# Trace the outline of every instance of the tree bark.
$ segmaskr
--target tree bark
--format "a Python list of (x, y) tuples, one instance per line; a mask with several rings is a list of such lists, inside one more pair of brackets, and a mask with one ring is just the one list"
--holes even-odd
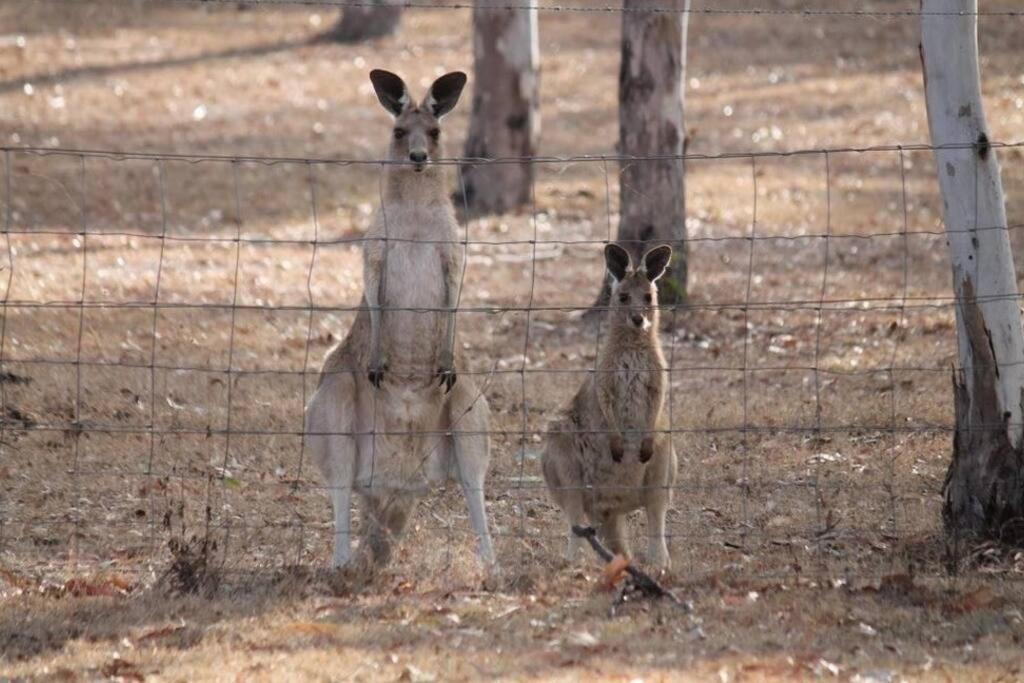
[[(687, 257), (684, 164), (680, 156), (684, 153), (685, 131), (684, 125), (686, 44), (690, 0), (623, 0), (619, 86), (619, 153), (625, 157), (671, 157), (652, 160), (624, 160), (620, 167), (620, 217), (616, 241), (630, 252), (635, 262), (647, 249), (667, 243), (673, 247), (673, 257), (669, 268), (658, 284), (660, 304), (670, 306), (683, 303), (687, 296)], [(595, 311), (608, 304), (609, 284), (605, 282), (595, 305)], [(679, 9), (675, 12), (647, 12), (643, 9)]]
[(333, 29), (329, 32), (328, 37), (334, 41), (348, 43), (360, 42), (390, 35), (397, 31), (401, 17), (401, 7), (393, 5), (391, 0), (369, 0), (374, 3), (369, 6), (348, 7), (343, 12), (342, 16)]
[(1024, 541), (1024, 461), (1022, 454), (1022, 399), (1024, 395), (1024, 345), (1014, 264), (1010, 247), (999, 166), (989, 140), (981, 96), (977, 38), (977, 0), (922, 0), (922, 29), (921, 52), (929, 126), (936, 157), (956, 299), (959, 370), (954, 373), (955, 428), (952, 458), (944, 487), (943, 519), (949, 532), (1015, 542)]
[[(465, 157), (483, 159), (532, 157), (536, 155), (540, 128), (537, 8), (508, 10), (488, 7), (507, 4), (499, 0), (479, 0), (473, 9), (474, 55), (474, 91), (469, 132), (465, 149)], [(468, 164), (462, 167), (461, 201), (456, 204), (474, 214), (506, 212), (530, 204), (534, 174), (531, 162), (491, 164)]]

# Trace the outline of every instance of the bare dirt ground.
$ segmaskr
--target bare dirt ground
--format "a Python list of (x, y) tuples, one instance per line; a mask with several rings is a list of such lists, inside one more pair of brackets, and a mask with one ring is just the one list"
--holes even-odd
[[(329, 502), (300, 448), (301, 412), (322, 356), (348, 325), (361, 290), (358, 240), (379, 197), (379, 168), (371, 165), (132, 158), (18, 152), (19, 147), (373, 160), (389, 131), (365, 74), (372, 67), (390, 68), (420, 90), (443, 71), (471, 66), (468, 10), (409, 10), (398, 36), (358, 47), (316, 42), (335, 15), (318, 7), (238, 9), (232, 4), (9, 0), (0, 5), (0, 130), (5, 148), (0, 184), (9, 249), (0, 278), (4, 296), (0, 512), (0, 676), (52, 679), (254, 680), (679, 679), (1021, 680), (1022, 556), (948, 544), (941, 535), (939, 493), (950, 451), (950, 368), (956, 355), (951, 294), (933, 162), (929, 152), (899, 151), (694, 160), (686, 165), (692, 306), (675, 312), (663, 339), (672, 364), (672, 419), (681, 465), (670, 543), (675, 567), (665, 582), (694, 605), (690, 615), (664, 604), (632, 605), (611, 619), (598, 564), (563, 562), (563, 523), (544, 493), (537, 458), (545, 425), (594, 362), (598, 330), (579, 320), (601, 278), (600, 242), (615, 230), (617, 165), (599, 160), (539, 164), (535, 207), (518, 215), (474, 219), (459, 334), (493, 409), (493, 460), (487, 499), (504, 573), (494, 581), (480, 576), (460, 494), (448, 489), (423, 503), (394, 565), (368, 582), (324, 573), (330, 538)], [(687, 112), (693, 154), (711, 154), (924, 143), (927, 138), (914, 18), (695, 15), (691, 18)], [(614, 13), (541, 12), (543, 155), (614, 154), (619, 17)], [(1019, 18), (981, 19), (984, 87), (993, 140), (1024, 138), (1024, 85)], [(173, 591), (168, 541), (215, 541), (196, 596)], [(1024, 154), (1001, 152), (1011, 226), (1024, 222)], [(464, 101), (445, 128), (453, 155), (459, 151), (470, 109)], [(915, 9), (909, 1), (864, 3), (858, 8)]]

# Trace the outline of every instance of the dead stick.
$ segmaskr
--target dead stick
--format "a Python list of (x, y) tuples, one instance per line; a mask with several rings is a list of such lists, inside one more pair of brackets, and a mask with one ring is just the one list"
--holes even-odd
[[(686, 604), (681, 601), (672, 593), (664, 588), (646, 573), (630, 563), (624, 568), (632, 579), (636, 588), (642, 593), (655, 598), (667, 597), (678, 605), (686, 607)], [(607, 563), (614, 559), (614, 554), (599, 541), (594, 527), (584, 527), (573, 524), (572, 529), (573, 534), (587, 541), (599, 557)]]

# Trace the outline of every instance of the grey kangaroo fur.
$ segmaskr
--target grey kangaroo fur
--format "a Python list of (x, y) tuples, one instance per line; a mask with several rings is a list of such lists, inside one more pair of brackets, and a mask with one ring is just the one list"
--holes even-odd
[(376, 69), (369, 74), (379, 101), (395, 118), (389, 150), (390, 164), (385, 167), (381, 206), (368, 233), (363, 252), (364, 301), (347, 336), (326, 357), (317, 388), (306, 410), (306, 439), (311, 457), (327, 481), (334, 512), (333, 568), (352, 561), (350, 524), (352, 492), (361, 496), (363, 534), (360, 549), (374, 565), (386, 563), (417, 502), (428, 489), (455, 479), (462, 485), (482, 564), (492, 568), (495, 558), (486, 516), (483, 488), (489, 462), (489, 408), (471, 376), (458, 376), (459, 359), (455, 353), (455, 320), (464, 256), (457, 240), (457, 222), (446, 187), (444, 167), (429, 162), (442, 158), (440, 119), (456, 105), (467, 78), (459, 71), (437, 78), (420, 104), (413, 102), (401, 77)]
[(586, 526), (588, 518), (613, 552), (629, 555), (624, 523), (626, 514), (641, 508), (647, 512), (648, 560), (663, 569), (671, 565), (665, 538), (665, 516), (671, 503), (678, 462), (668, 432), (664, 406), (667, 383), (666, 365), (658, 335), (657, 280), (664, 272), (672, 255), (668, 245), (651, 248), (635, 267), (627, 251), (612, 243), (605, 247), (606, 266), (612, 282), (608, 316), (608, 333), (598, 357), (598, 372), (587, 379), (559, 418), (551, 424), (543, 457), (543, 473), (552, 498), (566, 514), (569, 528), (568, 556), (571, 561), (582, 541), (573, 534), (572, 525)]

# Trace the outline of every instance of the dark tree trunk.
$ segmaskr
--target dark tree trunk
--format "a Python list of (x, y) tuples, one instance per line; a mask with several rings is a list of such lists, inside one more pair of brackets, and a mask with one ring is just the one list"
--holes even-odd
[[(621, 34), (621, 57), (619, 83), (619, 153), (624, 157), (682, 156), (685, 142), (684, 112), (686, 40), (690, 0), (624, 0)], [(660, 244), (671, 244), (674, 254), (669, 269), (659, 282), (659, 302), (669, 306), (684, 303), (687, 295), (687, 245), (685, 227), (685, 189), (683, 161), (677, 157), (653, 160), (623, 161), (620, 167), (620, 217), (617, 240), (636, 260), (648, 249)], [(605, 282), (595, 307), (607, 306), (609, 291)], [(675, 12), (646, 12), (642, 9), (679, 9)]]
[[(536, 9), (488, 9), (487, 4), (503, 5), (502, 0), (479, 0), (473, 11), (474, 53), (474, 89), (470, 126), (465, 149), (465, 157), (483, 159), (531, 157), (536, 154), (539, 129), (539, 83)], [(473, 213), (503, 213), (531, 203), (533, 164), (517, 163), (463, 165), (461, 186), (456, 193), (456, 205)]]
[(935, 152), (957, 303), (958, 359), (960, 370), (954, 374), (955, 429), (952, 458), (944, 487), (943, 519), (954, 539), (963, 536), (993, 539), (1013, 543), (1024, 543), (1024, 426), (1024, 346), (1016, 276), (1009, 238), (1002, 185), (996, 151), (990, 144), (981, 93), (977, 37), (977, 0), (923, 0), (921, 53), (929, 127)]
[(999, 370), (988, 330), (970, 280), (966, 278), (961, 287), (960, 317), (967, 336), (973, 366), (953, 374), (955, 429), (952, 458), (943, 488), (944, 495), (943, 518), (948, 530), (957, 535), (962, 533), (1017, 544), (1024, 543), (1024, 459), (1020, 448), (1011, 444), (1008, 429), (1009, 413), (1003, 411), (997, 392)]
[(390, 35), (396, 31), (400, 23), (401, 15), (401, 7), (393, 5), (390, 0), (373, 0), (374, 4), (370, 6), (349, 7), (344, 10), (342, 16), (338, 22), (328, 34), (328, 38), (340, 42), (351, 43), (369, 40)]

